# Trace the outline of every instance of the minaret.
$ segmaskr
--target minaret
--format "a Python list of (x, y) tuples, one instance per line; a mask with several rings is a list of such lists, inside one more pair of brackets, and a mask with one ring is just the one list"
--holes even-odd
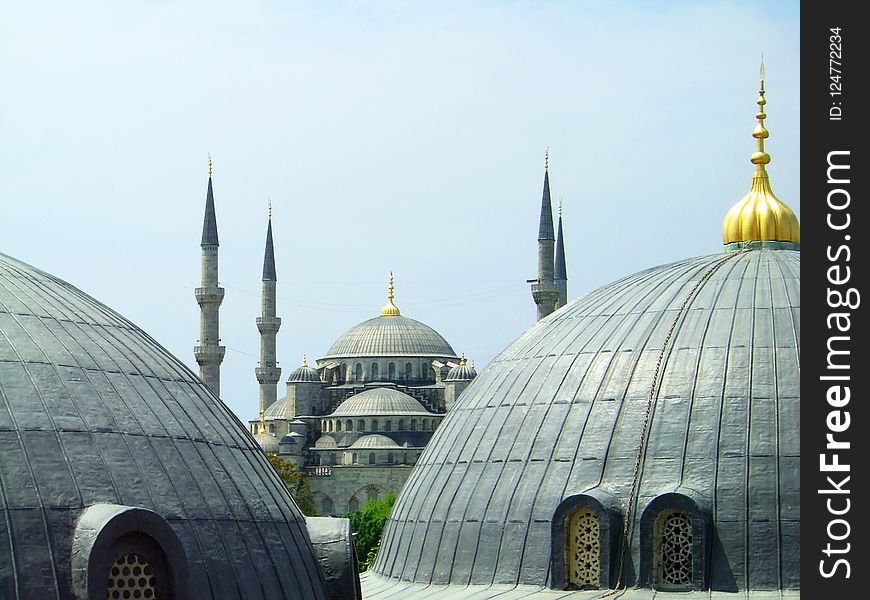
[(272, 211), (270, 203), (268, 211), (268, 224), (263, 265), (262, 286), (261, 316), (256, 319), (257, 327), (260, 333), (260, 358), (259, 365), (255, 370), (256, 377), (259, 383), (259, 397), (261, 410), (270, 407), (277, 399), (277, 384), (280, 379), (281, 369), (276, 366), (276, 336), (281, 324), (281, 319), (276, 316), (276, 288), (277, 282), (274, 253), (271, 221)]
[(212, 177), (212, 162), (209, 156), (209, 174), (206, 203), (201, 242), (202, 255), (201, 264), (201, 287), (195, 288), (195, 297), (201, 309), (199, 345), (194, 347), (195, 358), (200, 367), (200, 377), (216, 396), (220, 397), (220, 366), (225, 354), (225, 347), (220, 345), (219, 326), (219, 308), (224, 296), (224, 289), (218, 286), (218, 249), (219, 245), (214, 203)]
[(767, 116), (765, 112), (764, 66), (763, 61), (761, 67), (759, 96), (757, 100), (758, 110), (756, 114), (757, 124), (752, 135), (757, 141), (756, 151), (751, 155), (751, 161), (756, 167), (749, 192), (728, 211), (723, 223), (723, 240), (726, 250), (736, 250), (747, 246), (786, 249), (800, 249), (800, 229), (798, 220), (791, 208), (776, 197), (771, 188), (766, 166), (771, 161), (771, 157), (765, 150), (765, 140), (770, 135), (763, 122)]
[(554, 282), (554, 248), (555, 242), (549, 184), (548, 167), (548, 151), (545, 155), (545, 173), (540, 218), (538, 240), (538, 278), (532, 284), (532, 294), (537, 307), (537, 321), (554, 312), (559, 293)]
[(567, 303), (567, 275), (563, 235), (562, 216), (563, 209), (561, 200), (559, 206), (558, 227), (555, 254), (554, 282), (559, 294), (555, 309), (559, 309)]

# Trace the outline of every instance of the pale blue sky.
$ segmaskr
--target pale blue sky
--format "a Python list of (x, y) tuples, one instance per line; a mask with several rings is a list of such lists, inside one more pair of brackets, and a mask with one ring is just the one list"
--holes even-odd
[(243, 420), (256, 416), (259, 291), (268, 197), (273, 203), (280, 317), (279, 358), (286, 378), (302, 357), (319, 358), (344, 330), (377, 314), (385, 299), (389, 270), (396, 271), (397, 303), (404, 315), (426, 322), (482, 366), (533, 322), (535, 311), (525, 280), (536, 275), (536, 239), (545, 147), (549, 147), (553, 199), (564, 198), (570, 298), (635, 271), (685, 257), (721, 251), (721, 217), (749, 188), (759, 56), (766, 55), (772, 189), (799, 214), (799, 2), (99, 2), (4, 3), (0, 41), (0, 250), (65, 279), (127, 316), (195, 370), (192, 348), (198, 337), (198, 308), (192, 294), (199, 281), (199, 244), (207, 178), (207, 154), (213, 154), (222, 282), (227, 291), (221, 314), (222, 338), (228, 349), (222, 372), (223, 398)]

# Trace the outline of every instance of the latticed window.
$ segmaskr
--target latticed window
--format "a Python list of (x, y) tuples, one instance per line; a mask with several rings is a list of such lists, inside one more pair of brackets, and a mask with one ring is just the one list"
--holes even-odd
[(150, 600), (166, 598), (158, 593), (158, 581), (152, 565), (139, 554), (129, 553), (121, 555), (109, 569), (107, 592), (107, 600), (137, 599)]
[(658, 582), (662, 587), (683, 588), (691, 586), (693, 582), (693, 533), (692, 522), (686, 513), (675, 511), (671, 511), (661, 515), (658, 520), (657, 534), (658, 548), (658, 565), (657, 572)]
[(566, 549), (568, 553), (569, 583), (575, 586), (583, 588), (593, 587), (598, 589), (600, 578), (600, 524), (597, 516), (587, 509), (582, 509), (575, 512), (570, 516), (568, 530), (568, 542)]

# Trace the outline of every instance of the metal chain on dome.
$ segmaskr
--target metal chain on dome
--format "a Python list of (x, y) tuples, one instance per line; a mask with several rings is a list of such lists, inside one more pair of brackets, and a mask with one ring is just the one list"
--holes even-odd
[(644, 452), (655, 394), (662, 365), (672, 337), (683, 314), (700, 287), (724, 264), (754, 247), (748, 244), (738, 252), (727, 255), (721, 260), (716, 263), (698, 280), (682, 303), (670, 327), (659, 354), (648, 395), (643, 424), (637, 448), (633, 475), (624, 522), (623, 535), (617, 572), (618, 576), (615, 587), (599, 598), (607, 598), (621, 591), (623, 573), (626, 549), (632, 532), (632, 517), (640, 473), (640, 469)]

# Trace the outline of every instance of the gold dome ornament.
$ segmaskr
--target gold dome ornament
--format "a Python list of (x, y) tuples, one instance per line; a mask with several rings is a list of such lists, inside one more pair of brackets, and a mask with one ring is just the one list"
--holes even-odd
[(764, 66), (762, 61), (761, 70), (761, 85), (757, 102), (759, 109), (756, 115), (758, 122), (752, 134), (757, 141), (757, 147), (751, 158), (751, 162), (757, 166), (749, 192), (729, 210), (725, 217), (723, 225), (723, 242), (727, 249), (738, 249), (751, 244), (767, 247), (798, 249), (800, 242), (800, 229), (798, 220), (791, 208), (777, 198), (772, 191), (765, 165), (769, 163), (771, 158), (764, 148), (764, 140), (770, 136), (764, 124), (765, 114)]
[(381, 310), (380, 316), (384, 317), (395, 316), (400, 316), (400, 312), (398, 308), (394, 303), (394, 283), (393, 274), (391, 271), (390, 276), (390, 280), (388, 292), (388, 302)]

